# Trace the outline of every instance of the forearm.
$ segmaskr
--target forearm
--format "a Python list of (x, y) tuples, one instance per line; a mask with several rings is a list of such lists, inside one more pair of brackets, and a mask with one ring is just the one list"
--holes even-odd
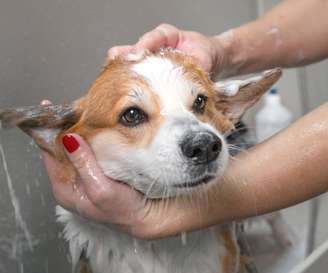
[[(267, 13), (262, 17), (255, 21), (215, 37), (219, 44), (223, 45), (228, 55), (228, 59), (225, 65), (227, 69), (222, 71), (222, 76), (230, 76), (260, 71), (274, 67), (292, 67), (311, 63), (322, 59), (328, 56), (328, 21), (327, 16), (328, 4), (328, 0), (288, 0), (283, 2)], [(221, 71), (219, 66), (216, 71)]]
[[(171, 235), (181, 231), (187, 231), (219, 224), (235, 220), (267, 213), (293, 205), (325, 192), (328, 190), (328, 103), (322, 106), (299, 120), (287, 129), (268, 140), (239, 155), (231, 162), (224, 178), (220, 180), (204, 193), (198, 193), (193, 198), (185, 200), (178, 199), (174, 202), (168, 203), (166, 208), (156, 209), (157, 213), (152, 213), (154, 225), (146, 232), (147, 236), (153, 233), (155, 237)], [(161, 217), (164, 210), (166, 217)]]
[[(265, 142), (256, 146), (248, 152), (241, 154), (236, 161), (231, 162), (227, 175), (226, 183), (227, 190), (234, 191), (234, 198), (230, 199), (230, 205), (235, 208), (236, 218), (242, 217), (253, 216), (257, 214), (261, 214), (284, 208), (306, 200), (327, 191), (328, 185), (328, 102), (319, 108), (305, 116), (288, 128)], [(231, 201), (236, 201), (239, 200), (239, 204), (233, 205)]]

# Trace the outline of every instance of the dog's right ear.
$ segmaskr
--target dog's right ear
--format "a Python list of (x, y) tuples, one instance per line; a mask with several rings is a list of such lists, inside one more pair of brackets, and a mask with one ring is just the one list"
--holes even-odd
[(217, 97), (216, 106), (217, 110), (223, 113), (227, 117), (228, 117), (233, 124), (236, 124), (241, 118), (246, 111), (248, 109), (259, 100), (264, 93), (274, 84), (278, 81), (282, 74), (282, 70), (280, 68), (276, 68), (264, 72), (257, 76), (253, 77), (243, 80), (230, 80), (222, 82), (217, 82), (215, 86), (217, 93)]
[(76, 124), (80, 118), (82, 112), (76, 105), (78, 104), (64, 104), (62, 105), (34, 106), (0, 110), (0, 128), (8, 128), (16, 126), (32, 137), (41, 149), (42, 148), (55, 156), (56, 138), (60, 133)]

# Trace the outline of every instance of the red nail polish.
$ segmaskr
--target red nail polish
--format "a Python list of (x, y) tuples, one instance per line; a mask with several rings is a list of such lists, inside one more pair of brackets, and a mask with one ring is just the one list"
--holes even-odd
[(66, 149), (69, 153), (72, 153), (78, 149), (80, 145), (74, 136), (67, 134), (69, 135), (64, 135), (64, 137), (62, 139), (63, 144)]

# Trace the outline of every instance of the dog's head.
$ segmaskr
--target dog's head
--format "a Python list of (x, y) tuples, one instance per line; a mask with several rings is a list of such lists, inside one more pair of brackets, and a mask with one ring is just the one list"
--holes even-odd
[(0, 119), (4, 125), (16, 125), (32, 136), (40, 147), (50, 152), (60, 160), (66, 160), (61, 146), (61, 137), (67, 133), (78, 133), (89, 142), (101, 167), (107, 176), (129, 184), (153, 198), (174, 195), (210, 181), (215, 177), (222, 175), (228, 160), (228, 150), (224, 135), (233, 129), (235, 124), (249, 107), (255, 103), (268, 88), (277, 81), (281, 74), (281, 70), (277, 69), (266, 72), (261, 76), (247, 80), (222, 83), (213, 83), (205, 72), (196, 66), (191, 57), (173, 50), (164, 50), (155, 54), (147, 53), (114, 59), (106, 66), (85, 96), (69, 105), (29, 107), (0, 111)]

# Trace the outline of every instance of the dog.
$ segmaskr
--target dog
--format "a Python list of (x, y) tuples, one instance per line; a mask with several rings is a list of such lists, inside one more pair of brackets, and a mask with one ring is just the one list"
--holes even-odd
[[(0, 118), (3, 127), (17, 126), (32, 137), (38, 145), (63, 163), (62, 176), (74, 178), (75, 171), (66, 156), (61, 143), (62, 137), (68, 133), (76, 133), (82, 136), (91, 146), (98, 162), (106, 176), (119, 181), (123, 181), (150, 199), (190, 195), (199, 193), (215, 184), (215, 178), (222, 176), (228, 163), (228, 147), (225, 137), (234, 130), (234, 126), (246, 111), (250, 107), (280, 78), (282, 72), (279, 68), (264, 72), (259, 76), (245, 80), (214, 83), (210, 78), (195, 62), (191, 56), (173, 49), (164, 49), (154, 53), (146, 52), (115, 58), (106, 65), (86, 95), (70, 104), (14, 108), (0, 111)], [(98, 223), (66, 210), (57, 206), (58, 221), (65, 226), (64, 233), (69, 245), (74, 271), (81, 273), (133, 273), (176, 273), (236, 273), (242, 270), (240, 251), (236, 236), (236, 229), (234, 223), (192, 232), (179, 236), (151, 241), (135, 238), (111, 225)], [(69, 182), (75, 179), (64, 179)]]

